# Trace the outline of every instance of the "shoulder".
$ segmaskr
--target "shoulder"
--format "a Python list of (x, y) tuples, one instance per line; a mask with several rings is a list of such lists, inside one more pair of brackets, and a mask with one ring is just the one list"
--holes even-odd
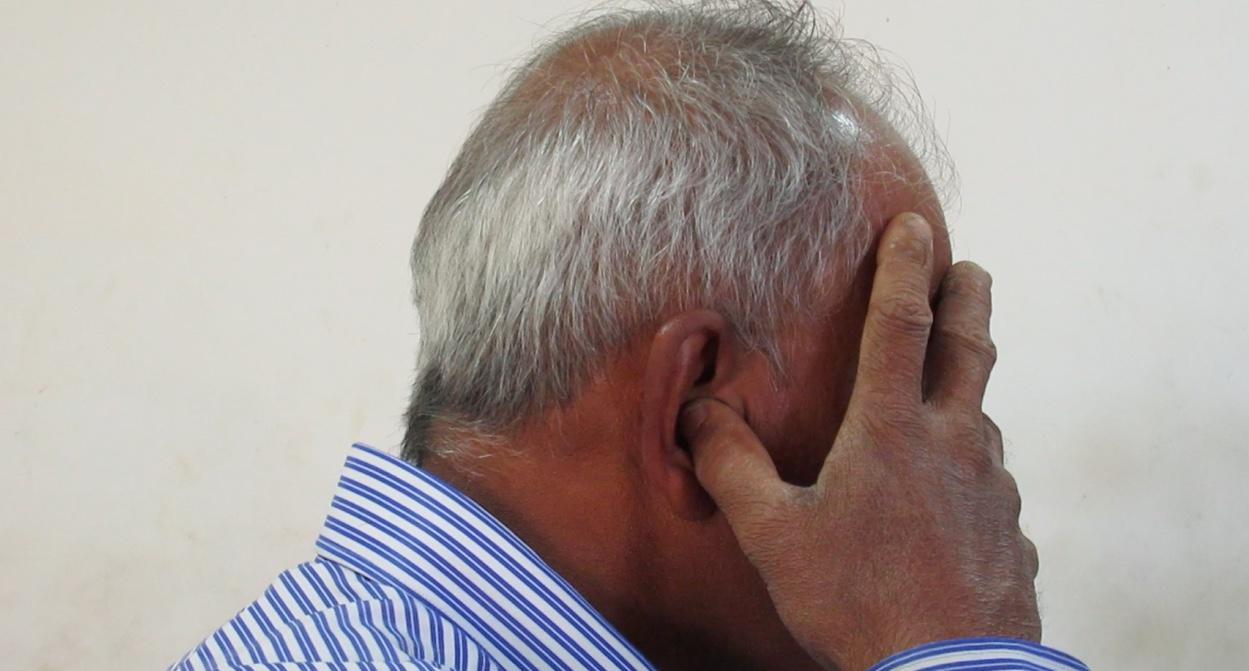
[(285, 670), (354, 669), (395, 669), (428, 671), (489, 670), (498, 668), (496, 663), (462, 630), (436, 610), (406, 592), (345, 569), (329, 561), (320, 559), (299, 565), (278, 575), (260, 596), (170, 667), (172, 671), (276, 669)]

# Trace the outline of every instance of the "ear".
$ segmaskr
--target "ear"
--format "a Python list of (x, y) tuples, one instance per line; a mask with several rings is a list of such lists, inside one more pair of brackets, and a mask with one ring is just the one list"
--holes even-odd
[(695, 521), (707, 518), (716, 511), (715, 504), (697, 480), (691, 456), (676, 427), (682, 406), (697, 398), (714, 397), (741, 411), (743, 407), (742, 397), (733, 388), (744, 356), (729, 324), (719, 313), (709, 310), (696, 310), (679, 314), (664, 322), (657, 331), (651, 343), (643, 379), (642, 420), (638, 458), (648, 485), (665, 500), (674, 513), (682, 518)]

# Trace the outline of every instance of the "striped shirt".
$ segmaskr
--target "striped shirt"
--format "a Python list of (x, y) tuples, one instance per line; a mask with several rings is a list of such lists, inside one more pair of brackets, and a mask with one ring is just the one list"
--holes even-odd
[[(171, 667), (171, 671), (224, 670), (320, 671), (331, 670), (487, 671), (519, 669), (652, 669), (651, 664), (535, 552), (479, 505), (429, 473), (359, 443), (351, 449), (317, 545), (317, 558), (280, 574), (263, 594)], [(1008, 639), (970, 639), (922, 646), (880, 662), (872, 671), (914, 671), (944, 669), (1011, 669), (1057, 671), (1088, 671), (1080, 662), (1062, 653), (1035, 644)]]

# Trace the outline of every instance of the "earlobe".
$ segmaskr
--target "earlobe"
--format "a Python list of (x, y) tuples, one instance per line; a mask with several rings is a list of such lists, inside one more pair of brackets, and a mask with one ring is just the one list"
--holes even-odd
[(737, 407), (740, 403), (732, 397), (731, 383), (737, 355), (732, 329), (720, 314), (708, 310), (700, 310), (680, 314), (667, 321), (655, 332), (644, 375), (641, 443), (638, 447), (640, 460), (647, 482), (677, 516), (693, 521), (709, 518), (715, 511), (714, 503), (697, 480), (691, 455), (677, 427), (681, 408), (696, 398), (715, 397)]

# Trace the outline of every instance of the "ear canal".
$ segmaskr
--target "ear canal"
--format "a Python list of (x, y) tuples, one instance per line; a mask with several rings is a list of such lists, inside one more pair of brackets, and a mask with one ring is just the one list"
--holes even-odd
[(674, 432), (674, 445), (680, 450), (688, 454), (690, 451), (689, 443), (682, 431), (678, 427)]

